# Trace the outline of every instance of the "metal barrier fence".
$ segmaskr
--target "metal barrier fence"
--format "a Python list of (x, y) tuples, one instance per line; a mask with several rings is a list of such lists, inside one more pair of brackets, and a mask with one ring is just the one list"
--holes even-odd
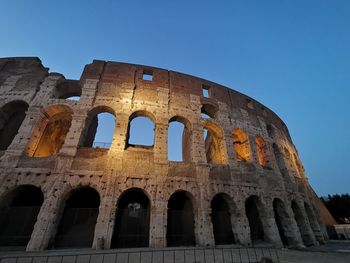
[(159, 249), (155, 250), (149, 249), (118, 250), (100, 251), (81, 251), (82, 253), (76, 250), (71, 252), (65, 251), (47, 251), (33, 255), (24, 253), (19, 256), (0, 256), (0, 263), (243, 263), (272, 262), (276, 263), (280, 262), (277, 248), (259, 248), (253, 247), (251, 248), (179, 248)]

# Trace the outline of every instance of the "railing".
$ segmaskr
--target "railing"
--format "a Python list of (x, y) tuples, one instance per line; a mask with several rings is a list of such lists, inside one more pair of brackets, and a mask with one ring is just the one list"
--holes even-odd
[(350, 238), (350, 224), (337, 224), (333, 226), (336, 232), (339, 239), (344, 240), (344, 239), (349, 240)]
[(110, 148), (111, 144), (112, 143), (102, 142), (93, 142), (93, 143), (92, 147), (95, 148), (102, 148), (106, 149)]
[(30, 239), (36, 219), (40, 209), (40, 206), (17, 206), (13, 207), (8, 208), (10, 209), (0, 211), (0, 246), (24, 246)]
[(247, 263), (270, 262), (276, 263), (280, 262), (277, 248), (258, 248), (254, 247), (250, 248), (224, 248), (178, 248), (154, 249), (138, 249), (122, 250), (96, 251), (82, 251), (79, 254), (79, 250), (65, 251), (53, 251), (38, 253), (36, 255), (26, 254), (19, 256), (14, 256), (2, 257), (0, 254), (0, 263), (11, 262), (27, 262), (29, 263), (42, 262), (46, 263), (51, 262), (64, 263), (62, 262), (81, 263), (107, 263), (111, 262), (116, 263)]

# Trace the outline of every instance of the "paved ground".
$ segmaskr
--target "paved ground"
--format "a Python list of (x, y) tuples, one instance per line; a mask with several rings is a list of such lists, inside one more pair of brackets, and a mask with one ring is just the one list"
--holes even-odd
[(273, 259), (273, 262), (290, 263), (350, 263), (350, 241), (332, 241), (323, 246), (307, 248), (303, 250), (281, 249), (276, 249), (267, 247), (251, 248), (226, 247), (214, 248), (170, 248), (154, 250), (146, 248), (144, 249), (125, 249), (97, 251), (93, 250), (50, 250), (42, 252), (34, 252), (30, 253), (9, 251), (0, 251), (0, 263), (148, 263), (191, 263), (202, 263), (261, 262), (262, 257), (269, 257)]
[(303, 251), (299, 250), (294, 250), (282, 249), (279, 254), (281, 262), (296, 263), (341, 263), (350, 263), (350, 241), (331, 241), (324, 245), (316, 247), (312, 247), (308, 248)]
[(302, 251), (288, 250), (289, 251), (284, 251), (280, 253), (280, 262), (283, 263), (350, 263), (350, 253), (330, 252), (306, 252)]

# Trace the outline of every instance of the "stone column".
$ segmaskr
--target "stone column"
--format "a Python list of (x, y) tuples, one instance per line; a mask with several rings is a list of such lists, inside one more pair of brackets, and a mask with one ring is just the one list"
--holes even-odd
[(285, 209), (288, 216), (289, 217), (284, 220), (286, 220), (285, 224), (286, 226), (286, 230), (285, 234), (287, 239), (291, 246), (300, 247), (304, 247), (303, 241), (296, 221), (294, 217), (294, 214), (291, 208), (292, 207), (286, 206)]
[(81, 136), (79, 136), (82, 132), (84, 128), (85, 121), (87, 116), (84, 112), (78, 113), (74, 113), (72, 117), (71, 127), (70, 128), (67, 134), (63, 145), (61, 149), (59, 154), (61, 155), (68, 156), (75, 156), (78, 147), (79, 141)]
[(38, 107), (31, 107), (26, 111), (26, 116), (21, 125), (16, 136), (14, 138), (12, 142), (7, 149), (5, 153), (1, 158), (2, 162), (6, 163), (7, 166), (16, 166), (19, 158), (26, 149), (26, 148), (34, 130), (39, 121), (44, 115)]
[(299, 211), (300, 214), (294, 214), (295, 211), (293, 211), (294, 216), (296, 221), (304, 243), (307, 246), (314, 245), (318, 245), (318, 243), (312, 230), (308, 219), (307, 219), (305, 210), (303, 207), (302, 202), (296, 202), (298, 207)]
[(193, 135), (192, 140), (193, 140), (192, 147), (191, 155), (192, 157), (192, 161), (195, 163), (207, 163), (206, 156), (205, 148), (204, 133), (203, 125), (200, 123), (193, 123), (193, 132), (192, 130)]
[(97, 88), (97, 87), (99, 80), (95, 79), (86, 79), (86, 80), (83, 85), (82, 89), (82, 93), (81, 97), (79, 101), (79, 105), (83, 108), (89, 108), (93, 105)]
[(121, 154), (125, 149), (127, 141), (127, 136), (129, 121), (129, 115), (127, 114), (118, 114), (116, 117), (116, 127), (115, 127), (113, 139), (112, 144), (109, 150), (110, 153), (117, 154)]
[[(238, 200), (236, 201), (235, 202), (237, 211), (231, 211), (231, 215), (232, 229), (235, 240), (236, 243), (247, 246), (251, 245), (250, 231), (249, 222), (246, 216), (245, 211), (245, 206), (244, 201)], [(235, 208), (231, 208), (232, 210)]]
[(250, 144), (251, 154), (251, 158), (252, 162), (256, 164), (259, 168), (260, 166), (257, 153), (257, 147), (255, 139), (255, 136), (249, 135), (247, 134)]
[(162, 120), (157, 122), (155, 125), (155, 132), (154, 153), (154, 159), (155, 163), (160, 163), (167, 164), (168, 162), (168, 137), (168, 123), (166, 119), (162, 119)]
[(233, 145), (233, 138), (232, 134), (231, 134), (227, 131), (225, 131), (225, 135), (224, 137), (226, 145), (227, 151), (228, 161), (228, 165), (229, 163), (230, 167), (237, 167), (238, 164), (237, 163), (236, 154)]
[(38, 107), (43, 107), (47, 105), (50, 99), (58, 99), (53, 97), (55, 88), (56, 87), (59, 80), (63, 79), (63, 75), (56, 73), (50, 73), (44, 80), (40, 87), (39, 91), (36, 94), (31, 103), (31, 105), (40, 106)]
[(283, 247), (283, 244), (280, 237), (278, 228), (275, 220), (272, 202), (267, 202), (272, 205), (264, 205), (264, 211), (259, 211), (260, 216), (264, 230), (265, 240), (273, 244), (278, 247)]
[(213, 228), (211, 220), (211, 208), (206, 206), (205, 207), (199, 208), (194, 210), (195, 218), (195, 231), (196, 245), (199, 246), (203, 247), (208, 246), (214, 246), (215, 244), (214, 236), (213, 232)]
[(313, 211), (311, 207), (310, 206), (307, 208), (305, 207), (304, 206), (307, 217), (308, 220), (311, 228), (314, 234), (316, 239), (319, 243), (324, 244), (325, 242), (320, 226)]
[(323, 242), (327, 241), (329, 239), (326, 226), (320, 213), (317, 207), (318, 207), (317, 202), (322, 202), (319, 200), (315, 200), (319, 198), (317, 196), (314, 192), (310, 186), (309, 184), (308, 187), (311, 196), (309, 196), (310, 204), (311, 204), (311, 208), (314, 213), (315, 218), (316, 218), (320, 228), (320, 230), (323, 236), (324, 241)]
[[(205, 246), (214, 246), (215, 244), (212, 221), (211, 220), (211, 204), (207, 197), (208, 195), (207, 187), (208, 181), (208, 176), (202, 178), (202, 183), (199, 185), (200, 191), (199, 190), (200, 195), (196, 202), (198, 203), (194, 204), (195, 225), (195, 229), (196, 245), (204, 247)], [(205, 175), (209, 173), (204, 171), (197, 174)], [(203, 166), (203, 170), (207, 170)]]
[[(56, 181), (56, 183), (52, 186), (52, 190), (47, 193), (39, 213), (32, 233), (31, 238), (26, 248), (26, 251), (41, 251), (46, 249), (49, 245), (51, 240), (53, 240), (59, 224), (61, 208), (63, 208), (61, 200), (62, 196), (57, 196), (60, 194), (57, 192), (64, 192), (61, 186), (61, 181)], [(50, 176), (58, 176), (53, 174)], [(59, 188), (62, 191), (58, 191)]]
[(114, 189), (114, 185), (112, 183), (105, 191), (101, 197), (101, 200), (99, 208), (99, 212), (96, 223), (95, 227), (94, 238), (92, 247), (99, 250), (102, 249), (106, 249), (110, 248), (111, 244), (111, 238), (113, 233), (114, 227), (112, 216), (112, 214), (114, 215), (116, 208), (116, 204), (115, 206), (116, 201), (113, 194)]
[(166, 247), (166, 236), (167, 214), (167, 202), (163, 200), (156, 200), (152, 205), (150, 213), (150, 230), (149, 239), (150, 237), (149, 243), (150, 247), (155, 248), (161, 248)]

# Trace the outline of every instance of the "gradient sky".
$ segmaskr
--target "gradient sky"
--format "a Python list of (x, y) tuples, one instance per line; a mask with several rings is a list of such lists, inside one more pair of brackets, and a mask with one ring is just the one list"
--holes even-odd
[(97, 59), (143, 64), (174, 70), (205, 78), (235, 89), (256, 99), (277, 113), (287, 125), (307, 172), (311, 184), (319, 195), (350, 192), (349, 154), (350, 140), (350, 0), (277, 0), (263, 1), (259, 0), (223, 1), (151, 1), (52, 1), (2, 0), (0, 11), (0, 56), (38, 56), (51, 71), (63, 73), (68, 78), (79, 78), (85, 64)]

